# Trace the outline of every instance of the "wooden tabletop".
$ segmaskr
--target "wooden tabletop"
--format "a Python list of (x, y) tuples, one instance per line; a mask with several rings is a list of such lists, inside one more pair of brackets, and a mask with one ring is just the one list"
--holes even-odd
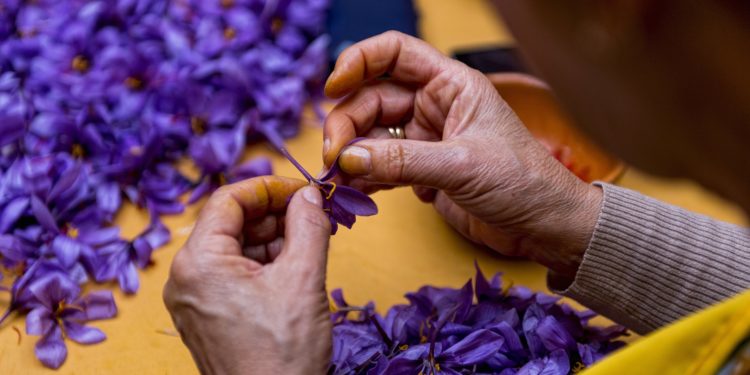
[[(473, 260), (477, 260), (487, 273), (503, 272), (506, 280), (538, 290), (545, 290), (545, 269), (529, 262), (505, 259), (465, 241), (441, 220), (429, 206), (418, 201), (408, 188), (374, 194), (381, 213), (373, 217), (360, 218), (352, 231), (342, 229), (331, 242), (328, 270), (328, 288), (342, 288), (350, 302), (360, 304), (373, 299), (382, 312), (392, 304), (404, 302), (403, 294), (426, 284), (459, 287), (474, 275)], [(154, 254), (154, 265), (141, 273), (141, 289), (136, 296), (125, 296), (113, 285), (94, 285), (92, 289), (107, 288), (114, 290), (119, 310), (117, 318), (92, 324), (107, 332), (108, 339), (100, 344), (86, 347), (68, 341), (69, 357), (57, 374), (193, 374), (197, 372), (189, 353), (175, 333), (161, 296), (171, 260), (190, 232), (201, 203), (189, 207), (183, 215), (163, 218), (173, 233), (173, 241)], [(418, 0), (424, 38), (447, 54), (458, 47), (513, 43), (511, 39), (490, 8), (481, 0)], [(741, 213), (737, 208), (706, 192), (694, 184), (683, 181), (663, 181), (629, 169), (618, 182), (622, 185), (692, 210), (737, 223), (744, 223)], [(16, 317), (0, 329), (0, 374), (53, 374), (34, 358), (33, 347), (38, 337), (21, 335), (20, 345), (14, 327), (22, 331), (26, 328), (22, 317)], [(308, 112), (303, 121), (301, 136), (289, 142), (289, 150), (310, 170), (318, 170), (322, 165), (320, 156), (322, 140), (320, 124)], [(145, 224), (147, 214), (127, 205), (116, 219), (126, 235), (135, 235)], [(261, 144), (249, 147), (248, 156), (266, 154), (272, 157), (276, 175), (300, 177), (290, 164)], [(7, 306), (7, 301), (0, 300), (0, 306)]]

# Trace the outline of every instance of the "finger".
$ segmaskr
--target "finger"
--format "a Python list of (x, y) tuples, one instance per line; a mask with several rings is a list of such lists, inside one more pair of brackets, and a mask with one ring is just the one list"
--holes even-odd
[(284, 240), (283, 237), (278, 237), (268, 243), (257, 245), (248, 245), (243, 248), (243, 255), (248, 258), (257, 262), (262, 265), (264, 265), (273, 262), (279, 255), (282, 249)]
[(472, 219), (467, 212), (454, 203), (444, 192), (438, 192), (433, 203), (435, 209), (446, 222), (463, 236), (470, 239), (474, 239), (471, 235), (470, 223)]
[[(405, 138), (409, 139), (427, 141), (441, 141), (441, 133), (438, 132), (443, 130), (440, 129), (429, 128), (420, 124), (419, 124), (412, 120), (404, 125)], [(385, 139), (390, 139), (394, 138), (388, 129), (388, 127), (377, 126), (372, 128), (364, 135), (359, 135), (366, 138)], [(376, 124), (380, 126), (385, 124)]]
[(413, 186), (412, 188), (415, 194), (421, 202), (428, 203), (432, 203), (435, 199), (437, 192), (435, 189), (422, 186)]
[[(305, 185), (306, 181), (273, 176), (263, 176), (224, 186), (213, 193), (199, 215), (188, 242), (191, 246), (186, 246), (186, 249), (194, 249), (202, 251), (213, 251), (241, 255), (239, 240), (242, 234), (245, 223), (265, 216), (271, 213), (280, 213), (285, 209), (288, 199), (296, 190)], [(215, 246), (210, 242), (217, 243), (221, 240), (222, 246)], [(236, 246), (231, 245), (236, 242)]]
[(292, 197), (287, 210), (284, 248), (275, 263), (284, 268), (284, 275), (302, 277), (302, 285), (317, 289), (324, 288), (327, 252), (331, 229), (331, 224), (328, 217), (322, 209), (322, 197), (320, 191), (313, 187), (306, 187), (301, 189)]
[(259, 245), (266, 244), (283, 235), (283, 221), (282, 217), (276, 214), (271, 214), (257, 219), (246, 221), (245, 225), (243, 241), (243, 245)]
[(441, 71), (444, 66), (452, 62), (437, 50), (422, 40), (394, 31), (389, 31), (353, 45), (344, 50), (338, 58), (334, 70), (326, 81), (325, 94), (332, 98), (339, 98), (353, 91), (371, 79), (379, 77), (386, 73), (399, 82), (421, 85), (426, 84)]
[(324, 128), (324, 143), (323, 156), (326, 166), (330, 166), (342, 147), (352, 139), (367, 133), (376, 125), (399, 125), (408, 121), (412, 115), (414, 99), (414, 91), (394, 83), (384, 81), (364, 87), (340, 103), (330, 112), (325, 121)]
[(379, 183), (399, 185), (419, 185), (444, 190), (452, 191), (464, 185), (470, 175), (471, 169), (478, 164), (471, 161), (471, 150), (455, 142), (448, 141), (440, 142), (432, 142), (409, 140), (385, 139), (367, 139), (345, 148), (338, 162), (340, 169), (348, 175)]

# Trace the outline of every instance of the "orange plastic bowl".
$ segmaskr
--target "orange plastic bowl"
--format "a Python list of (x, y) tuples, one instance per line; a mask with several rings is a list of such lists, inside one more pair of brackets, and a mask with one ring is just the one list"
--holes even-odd
[(503, 98), (515, 112), (533, 135), (549, 149), (550, 153), (581, 179), (588, 182), (597, 181), (612, 182), (618, 178), (624, 170), (624, 163), (606, 153), (575, 128), (571, 119), (563, 110), (547, 85), (538, 79), (529, 75), (514, 73), (499, 73), (487, 75), (489, 79)]

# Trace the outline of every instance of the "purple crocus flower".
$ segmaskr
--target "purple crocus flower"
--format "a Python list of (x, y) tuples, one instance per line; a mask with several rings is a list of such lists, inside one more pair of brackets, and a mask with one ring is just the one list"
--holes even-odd
[[(568, 374), (571, 369), (589, 366), (625, 344), (615, 340), (625, 332), (619, 325), (603, 328), (590, 326), (586, 323), (593, 315), (588, 311), (580, 312), (558, 302), (559, 298), (531, 291), (520, 286), (503, 288), (499, 273), (487, 281), (478, 266), (473, 289), (470, 281), (460, 289), (428, 287), (421, 288), (416, 292), (407, 294), (409, 305), (397, 305), (388, 310), (384, 318), (377, 314), (372, 303), (361, 309), (346, 303), (340, 290), (333, 291), (331, 296), (336, 308), (332, 314), (334, 325), (334, 344), (330, 372), (336, 374), (350, 373), (383, 374), (542, 374)], [(347, 317), (350, 311), (361, 311), (358, 318)]]
[(150, 263), (153, 250), (159, 248), (169, 241), (170, 234), (167, 228), (160, 222), (155, 222), (132, 241), (121, 241), (112, 242), (98, 249), (95, 258), (91, 259), (91, 265), (95, 279), (99, 282), (110, 280), (117, 280), (121, 289), (126, 293), (131, 294), (136, 293), (140, 285), (136, 269), (143, 269)]
[[(245, 7), (237, 6), (230, 6), (217, 9), (213, 7), (208, 11), (215, 14), (202, 18), (197, 22), (195, 34), (196, 38), (195, 47), (198, 52), (210, 57), (215, 56), (227, 50), (244, 50), (258, 40), (262, 34), (258, 17), (253, 11)], [(209, 6), (212, 2), (202, 2)]]
[(29, 105), (18, 91), (18, 78), (14, 72), (5, 72), (0, 74), (0, 147), (7, 145), (21, 138), (25, 131), (25, 125), (28, 117)]
[[(336, 174), (336, 169), (332, 169), (322, 179), (316, 179), (302, 167), (300, 163), (296, 161), (286, 148), (283, 140), (274, 127), (267, 123), (260, 123), (258, 129), (280, 153), (286, 157), (303, 175), (310, 183), (318, 187), (324, 195), (323, 209), (327, 212), (331, 224), (332, 234), (336, 234), (339, 224), (343, 225), (348, 228), (352, 227), (356, 220), (356, 216), (370, 216), (377, 213), (377, 206), (369, 196), (350, 187), (344, 186), (338, 186), (336, 183), (328, 181)], [(336, 161), (333, 165), (338, 165)]]
[(390, 374), (412, 374), (416, 373), (431, 374), (459, 374), (461, 368), (473, 366), (482, 362), (501, 349), (504, 341), (503, 337), (489, 330), (483, 329), (473, 332), (454, 344), (449, 346), (442, 344), (422, 344), (407, 349), (402, 353), (394, 357), (384, 372)]
[(63, 339), (66, 337), (80, 344), (93, 344), (103, 341), (106, 337), (102, 331), (93, 327), (88, 327), (83, 324), (89, 321), (111, 318), (115, 316), (117, 312), (112, 294), (108, 291), (98, 291), (92, 292), (85, 296), (79, 298), (80, 290), (77, 284), (71, 280), (64, 274), (55, 272), (45, 275), (34, 282), (28, 287), (34, 297), (33, 306), (26, 319), (26, 330), (28, 334), (42, 336), (35, 346), (35, 354), (45, 366), (56, 369), (63, 364), (67, 356), (67, 349)]
[[(12, 286), (0, 290), (10, 292), (10, 306), (0, 322), (12, 311), (35, 314), (27, 327), (43, 336), (40, 345), (49, 347), (36, 353), (47, 365), (58, 366), (62, 359), (56, 331), (65, 330), (69, 309), (42, 302), (32, 290), (71, 290), (90, 280), (97, 282), (116, 280), (127, 294), (138, 290), (138, 270), (149, 265), (152, 252), (170, 239), (159, 215), (182, 212), (184, 193), (193, 190), (191, 202), (222, 184), (272, 172), (267, 158), (240, 163), (254, 126), (262, 121), (276, 124), (275, 129), (285, 136), (296, 135), (304, 103), (320, 98), (327, 40), (321, 34), (327, 0), (250, 0), (204, 1), (133, 0), (99, 1), (0, 1), (0, 173), (0, 272)], [(122, 239), (113, 221), (123, 202), (123, 196), (150, 214), (149, 228), (133, 240)], [(354, 223), (349, 211), (338, 209), (352, 204), (346, 189), (327, 182), (321, 187), (332, 200), (327, 207), (347, 225)], [(202, 174), (198, 182), (186, 177), (176, 165), (187, 156)], [(78, 304), (76, 293), (54, 298)], [(49, 281), (50, 274), (67, 281)], [(38, 325), (51, 320), (58, 323)]]

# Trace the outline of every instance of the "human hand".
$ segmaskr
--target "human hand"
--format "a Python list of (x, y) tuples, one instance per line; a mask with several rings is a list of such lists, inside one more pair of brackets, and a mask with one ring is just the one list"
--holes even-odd
[(322, 198), (317, 188), (305, 187), (305, 181), (269, 176), (264, 176), (221, 187), (213, 194), (202, 210), (190, 238), (174, 258), (169, 279), (164, 290), (164, 301), (184, 342), (190, 350), (202, 374), (324, 374), (329, 364), (332, 338), (328, 299), (325, 289), (325, 275), (330, 222), (322, 210)]
[[(324, 160), (328, 167), (348, 142), (357, 136), (370, 138), (345, 148), (339, 160), (339, 167), (354, 179), (349, 183), (370, 192), (391, 185), (413, 185), (415, 192), (423, 201), (432, 202), (438, 212), (460, 233), (505, 255), (530, 257), (563, 275), (574, 276), (594, 228), (602, 197), (601, 190), (579, 180), (551, 157), (543, 146), (537, 142), (483, 74), (444, 56), (423, 41), (395, 32), (387, 32), (349, 47), (340, 56), (326, 86), (326, 95), (335, 98), (347, 97), (332, 110), (325, 123)], [(407, 140), (390, 139), (387, 126), (403, 126)]]

